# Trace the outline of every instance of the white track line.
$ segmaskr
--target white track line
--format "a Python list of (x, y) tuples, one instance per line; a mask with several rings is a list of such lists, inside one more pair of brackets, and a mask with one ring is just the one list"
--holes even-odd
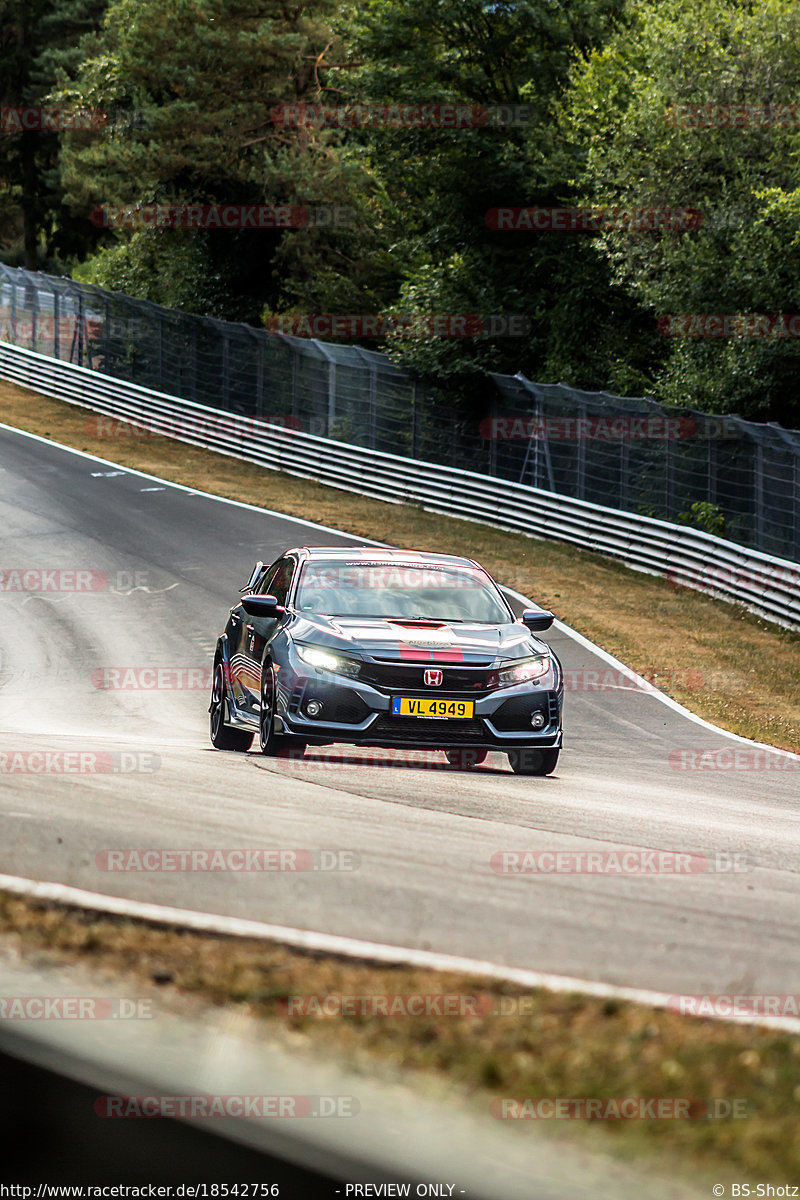
[[(295, 523), (305, 527), (334, 533), (364, 544), (386, 547), (388, 544), (277, 511), (216, 495), (125, 466), (29, 432), (1, 422), (0, 428), (97, 463), (118, 468), (123, 472), (160, 483), (183, 492)], [(794, 754), (736, 735), (701, 718), (667, 695), (657, 689), (643, 677), (634, 672), (621, 661), (595, 645), (563, 622), (557, 620), (553, 623), (557, 629), (608, 664), (625, 673), (627, 677), (647, 694), (701, 727), (742, 744), (770, 751), (775, 754), (796, 758)], [(528, 607), (541, 607), (507, 585), (501, 585), (503, 591)]]
[[(0, 888), (14, 893), (63, 904), (162, 923), (175, 924), (201, 931), (274, 940), (300, 948), (363, 959), (478, 975), (557, 992), (579, 993), (664, 1008), (674, 1006), (676, 998), (664, 993), (512, 968), (490, 962), (401, 947), (188, 910), (178, 909), (108, 896), (58, 884), (0, 875)], [(731, 740), (793, 758), (797, 756), (736, 735), (709, 723), (663, 693), (618, 660), (560, 621), (554, 622), (556, 628), (608, 664), (624, 672), (643, 691), (696, 724)], [(121, 470), (187, 493), (276, 517), (307, 527), (350, 537), (358, 542), (380, 546), (387, 544), (272, 510), (218, 496), (124, 466)], [(734, 1013), (718, 1018), (746, 1025), (760, 1025), (795, 1033), (800, 1031), (800, 1018)], [(118, 467), (116, 463), (0, 422), (1, 428), (92, 461)], [(520, 593), (504, 585), (502, 590), (526, 606), (538, 607)]]
[[(539, 988), (558, 993), (576, 993), (678, 1011), (681, 997), (676, 994), (610, 984), (511, 967), (486, 961), (271, 924), (245, 919), (170, 907), (92, 892), (65, 885), (0, 874), (0, 890), (29, 898), (102, 913), (222, 935), (273, 941), (296, 948), (373, 962), (416, 967), (428, 970), (445, 971), (514, 983), (526, 988)], [(745, 1025), (759, 1025), (794, 1033), (800, 1032), (800, 1018), (732, 1012), (715, 1018)]]

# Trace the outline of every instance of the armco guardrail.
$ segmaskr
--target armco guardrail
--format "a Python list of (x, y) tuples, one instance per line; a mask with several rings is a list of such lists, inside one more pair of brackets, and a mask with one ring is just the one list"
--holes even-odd
[(800, 565), (751, 550), (692, 528), (605, 507), (522, 484), (351, 445), (205, 407), (5, 343), (0, 343), (0, 376), (41, 392), (91, 409), (112, 418), (141, 425), (152, 431), (275, 469), (387, 501), (412, 501), (438, 512), (465, 517), (543, 537), (554, 538), (616, 557), (630, 566), (668, 576), (675, 584), (718, 593), (787, 626), (800, 629)]
[(189, 313), (71, 279), (0, 265), (0, 341), (95, 370), (120, 381), (274, 424), (289, 419), (305, 431), (337, 441), (507, 480), (595, 504), (676, 524), (702, 514), (702, 527), (751, 550), (800, 562), (800, 430), (745, 420), (734, 414), (711, 414), (642, 397), (623, 397), (492, 372), (475, 381), (468, 398), (393, 361), (403, 339), (388, 338), (391, 354), (343, 341), (324, 341)]

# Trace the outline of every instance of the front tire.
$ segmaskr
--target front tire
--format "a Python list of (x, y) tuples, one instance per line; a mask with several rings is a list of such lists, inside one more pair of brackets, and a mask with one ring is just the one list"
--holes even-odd
[(488, 750), (476, 748), (463, 747), (444, 750), (449, 764), (452, 766), (463, 770), (470, 769), (484, 762), (488, 754)]
[(559, 756), (559, 749), (539, 749), (526, 747), (508, 752), (509, 762), (514, 773), (523, 775), (544, 776), (551, 774), (555, 770)]
[(275, 730), (275, 707), (276, 693), (275, 674), (271, 664), (265, 663), (262, 670), (261, 693), (261, 703), (259, 719), (259, 742), (261, 753), (268, 756), (277, 756), (301, 759), (305, 752), (307, 743), (299, 738), (277, 734)]
[(259, 719), (259, 738), (260, 750), (263, 755), (273, 756), (277, 754), (280, 747), (275, 732), (275, 705), (276, 689), (274, 672), (270, 663), (265, 663), (262, 669), (260, 710)]
[(210, 738), (215, 749), (226, 751), (246, 752), (250, 749), (254, 735), (245, 731), (231, 728), (225, 724), (226, 708), (226, 685), (224, 664), (220, 661), (215, 665), (209, 713), (210, 713)]

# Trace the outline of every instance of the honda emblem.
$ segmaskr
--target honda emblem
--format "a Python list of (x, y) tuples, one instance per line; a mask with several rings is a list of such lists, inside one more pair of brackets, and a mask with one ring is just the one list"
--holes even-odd
[(424, 671), (424, 683), (428, 686), (441, 686), (443, 679), (443, 672), (439, 669), (429, 669)]

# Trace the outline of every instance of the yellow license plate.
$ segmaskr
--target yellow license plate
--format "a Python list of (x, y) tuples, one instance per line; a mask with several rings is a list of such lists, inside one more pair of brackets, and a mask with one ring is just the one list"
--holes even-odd
[(426, 717), (458, 719), (467, 719), (473, 717), (474, 709), (474, 702), (431, 698), (392, 698), (392, 715), (412, 717)]

